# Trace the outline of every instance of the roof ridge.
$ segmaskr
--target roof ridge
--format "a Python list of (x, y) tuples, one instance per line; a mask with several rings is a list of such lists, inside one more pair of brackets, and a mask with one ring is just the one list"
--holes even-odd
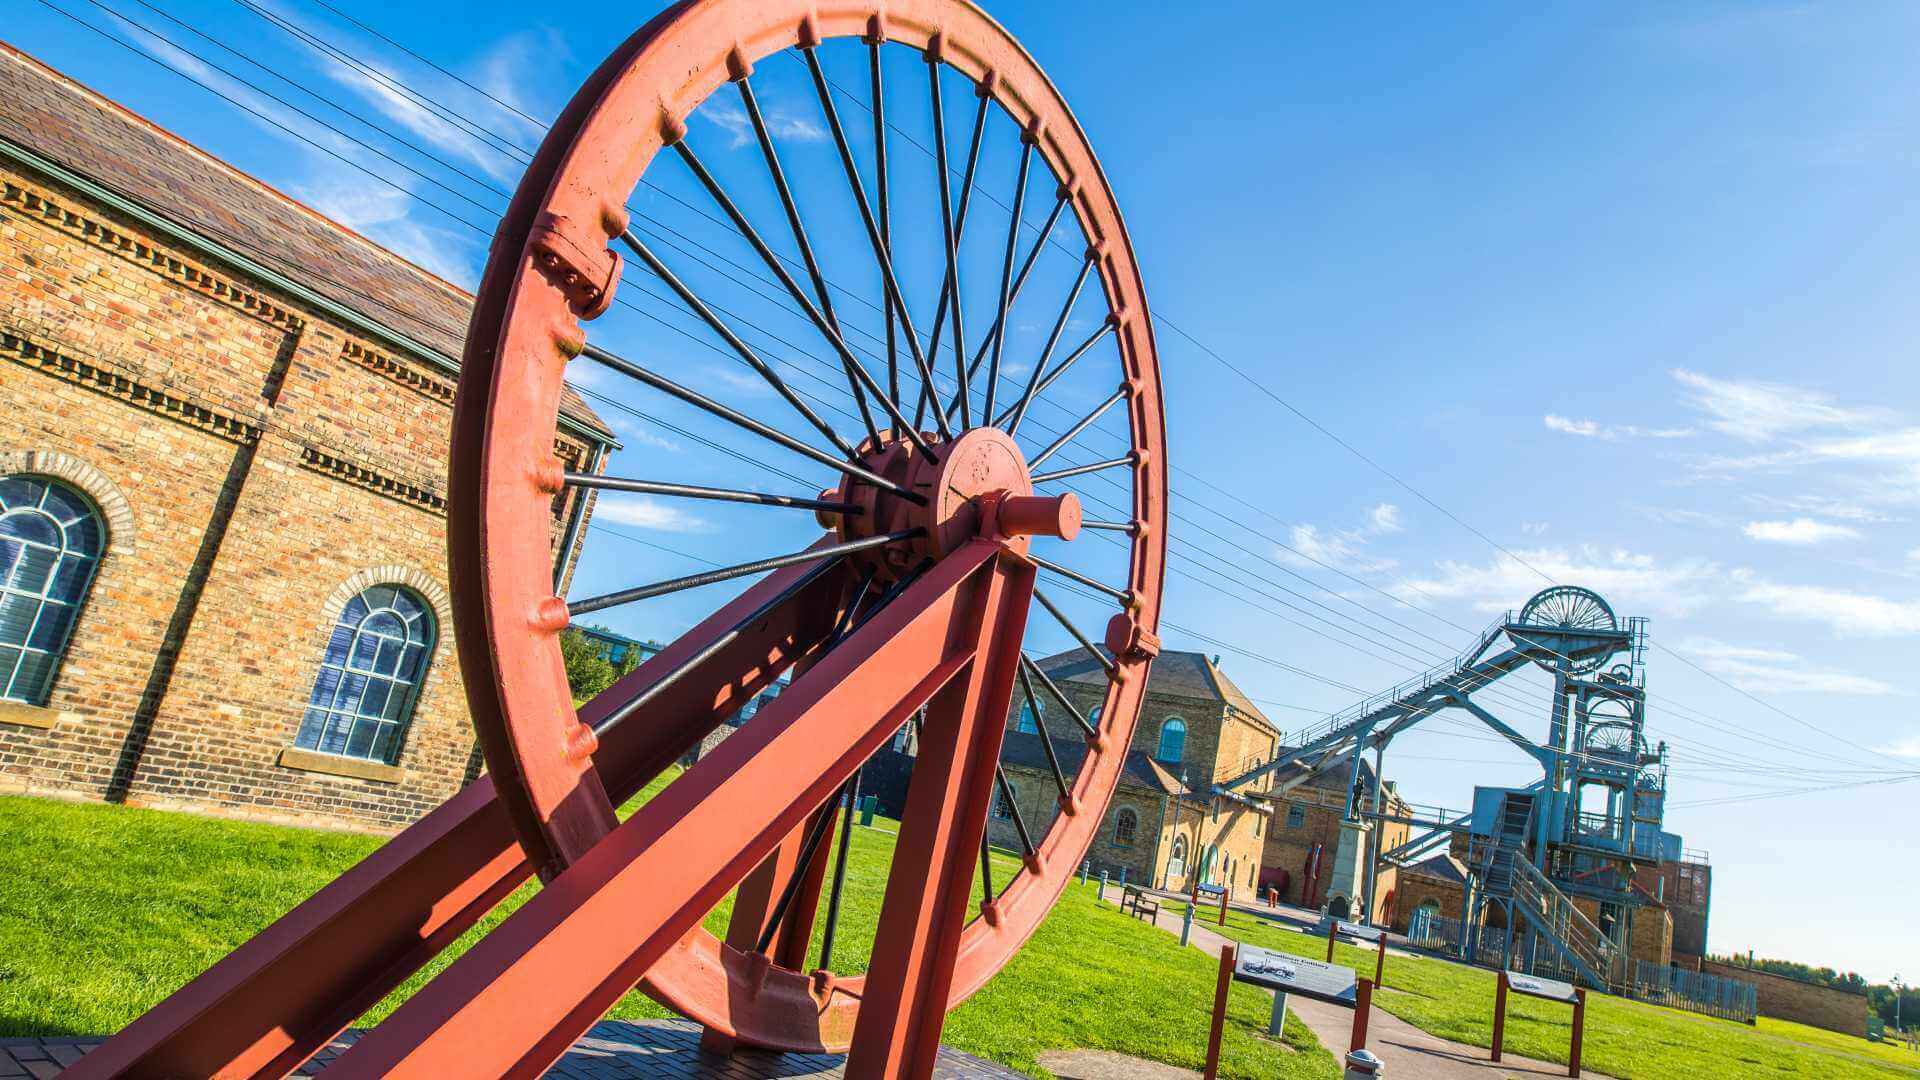
[(424, 280), (443, 289), (469, 305), (474, 299), (474, 294), (287, 193), (190, 141), (164, 126), (5, 40), (0, 40), (0, 53), (77, 92), (86, 102), (144, 127), (203, 163), (225, 172), (240, 182), (250, 185), (338, 233), (363, 245), (377, 257), (393, 260), (418, 274)]

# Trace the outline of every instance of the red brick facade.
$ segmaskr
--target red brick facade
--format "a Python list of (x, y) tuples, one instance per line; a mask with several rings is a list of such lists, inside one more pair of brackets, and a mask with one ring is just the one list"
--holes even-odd
[[(226, 222), (282, 216), (312, 231), (317, 217), (12, 53), (0, 48), (0, 98), (48, 111), (67, 145), (27, 144), (17, 114), (0, 117), (0, 472), (53, 479), (85, 493), (99, 509), (109, 539), (46, 702), (0, 702), (0, 791), (51, 793), (384, 830), (411, 822), (474, 776), (478, 763), (456, 662), (446, 592), (445, 476), (457, 340), (430, 340), (435, 355), (418, 355), (367, 330), (395, 316), (367, 305), (357, 322), (246, 270), (229, 233), (184, 239), (140, 211), (180, 222), (191, 207), (149, 205), (160, 193), (127, 191), (114, 176), (78, 172), (104, 141), (145, 170), (207, 174), (197, 197), (219, 193)], [(404, 585), (431, 608), (437, 636), (399, 753), (389, 762), (301, 751), (293, 745), (333, 623), (352, 596), (375, 584)], [(387, 291), (435, 326), (464, 325), (468, 296), (337, 228), (330, 286), (347, 271), (400, 283)], [(577, 401), (554, 449), (577, 467), (610, 435)], [(76, 176), (136, 205), (97, 198)], [(272, 267), (297, 282), (302, 269), (282, 260)]]

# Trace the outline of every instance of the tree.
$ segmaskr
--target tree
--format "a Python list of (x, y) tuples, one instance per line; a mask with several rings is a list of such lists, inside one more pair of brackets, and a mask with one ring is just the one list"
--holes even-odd
[(617, 678), (615, 668), (607, 659), (602, 647), (575, 629), (569, 628), (562, 633), (560, 643), (571, 693), (576, 702), (593, 698)]

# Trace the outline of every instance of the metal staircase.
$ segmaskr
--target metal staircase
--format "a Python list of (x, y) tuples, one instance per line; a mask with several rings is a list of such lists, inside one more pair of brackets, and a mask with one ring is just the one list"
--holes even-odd
[(1471, 850), (1472, 866), (1487, 897), (1505, 901), (1508, 910), (1527, 924), (1554, 949), (1553, 958), (1535, 957), (1533, 966), (1570, 977), (1602, 991), (1617, 990), (1627, 978), (1627, 954), (1573, 903), (1527, 856), (1526, 839), (1533, 820), (1535, 801), (1534, 795), (1514, 795), (1504, 800), (1494, 836), (1477, 839)]

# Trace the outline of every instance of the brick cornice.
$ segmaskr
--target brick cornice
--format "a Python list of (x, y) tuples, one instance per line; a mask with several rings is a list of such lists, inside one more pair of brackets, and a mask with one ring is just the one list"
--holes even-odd
[(304, 467), (379, 494), (408, 504), (442, 517), (446, 515), (446, 499), (444, 493), (418, 479), (401, 477), (347, 457), (334, 449), (303, 442), (300, 446), (300, 461)]
[(256, 443), (266, 425), (265, 419), (189, 398), (171, 389), (157, 387), (107, 361), (76, 356), (36, 341), (14, 327), (0, 325), (0, 357), (74, 384), (114, 397), (136, 408), (158, 414), (239, 444)]
[(182, 257), (114, 223), (73, 208), (67, 202), (14, 177), (0, 178), (0, 202), (15, 208), (23, 217), (38, 221), (99, 250), (114, 254), (177, 284), (203, 294), (250, 317), (291, 334), (299, 332), (305, 321), (295, 312), (272, 301), (260, 291), (208, 268), (205, 264)]
[(453, 379), (440, 377), (409, 361), (350, 338), (343, 342), (340, 355), (344, 361), (353, 364), (450, 407), (454, 401), (455, 383)]

